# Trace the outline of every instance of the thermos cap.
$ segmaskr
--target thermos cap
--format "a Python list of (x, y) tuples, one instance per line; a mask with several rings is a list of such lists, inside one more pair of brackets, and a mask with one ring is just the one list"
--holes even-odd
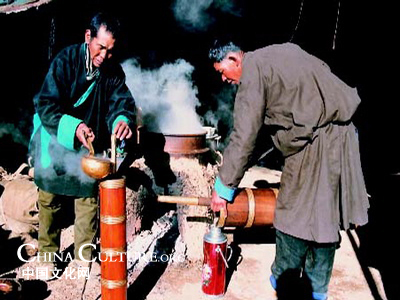
[(205, 234), (204, 239), (205, 242), (216, 244), (221, 244), (226, 242), (227, 240), (227, 238), (225, 234), (223, 234), (220, 227), (212, 226), (207, 234)]

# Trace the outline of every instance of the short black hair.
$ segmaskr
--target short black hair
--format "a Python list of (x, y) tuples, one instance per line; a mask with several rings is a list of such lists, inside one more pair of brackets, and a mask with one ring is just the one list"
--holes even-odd
[(215, 40), (213, 45), (210, 49), (209, 52), (209, 58), (214, 62), (220, 62), (226, 57), (229, 52), (239, 52), (242, 50), (241, 49), (238, 45), (231, 41), (227, 41)]
[(111, 33), (116, 40), (119, 37), (121, 24), (118, 18), (110, 14), (102, 12), (99, 12), (94, 15), (90, 22), (89, 28), (91, 32), (91, 38), (97, 37), (98, 30), (99, 30), (101, 26), (105, 27), (107, 32)]

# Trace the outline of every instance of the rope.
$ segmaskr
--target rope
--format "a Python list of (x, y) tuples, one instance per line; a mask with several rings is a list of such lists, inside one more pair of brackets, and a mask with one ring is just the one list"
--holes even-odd
[(115, 189), (124, 188), (125, 186), (125, 179), (123, 178), (119, 178), (121, 179), (113, 179), (102, 181), (100, 184), (101, 187), (108, 189)]
[(255, 198), (253, 193), (251, 189), (247, 188), (245, 189), (248, 197), (248, 218), (246, 223), (245, 228), (248, 228), (252, 226), (254, 222), (255, 216)]
[(340, 0), (338, 2), (338, 4), (337, 15), (334, 34), (332, 48), (334, 51), (336, 46), (336, 41), (338, 25), (340, 10), (340, 2), (341, 4)]
[(294, 30), (292, 35), (290, 39), (289, 38), (289, 42), (292, 42), (293, 39), (295, 34), (297, 31), (300, 21), (302, 15), (304, 0), (302, 0), (300, 7), (299, 12), (297, 23)]
[(126, 280), (113, 280), (101, 279), (101, 285), (107, 288), (108, 289), (115, 289), (120, 288), (126, 286), (127, 282)]
[(100, 215), (100, 222), (104, 224), (110, 225), (114, 225), (122, 223), (125, 221), (126, 217), (125, 215), (118, 216)]

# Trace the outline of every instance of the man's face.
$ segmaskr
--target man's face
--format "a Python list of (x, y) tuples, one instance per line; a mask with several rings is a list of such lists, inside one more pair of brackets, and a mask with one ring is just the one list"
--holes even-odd
[(112, 50), (115, 44), (115, 40), (112, 34), (106, 30), (104, 26), (101, 26), (97, 32), (97, 36), (92, 39), (90, 37), (90, 30), (87, 30), (85, 34), (85, 40), (88, 45), (90, 56), (94, 67), (100, 67), (103, 62), (108, 59), (112, 56)]
[(232, 53), (228, 53), (226, 57), (220, 62), (215, 62), (214, 65), (215, 70), (221, 74), (222, 81), (227, 81), (228, 83), (235, 84), (239, 84), (240, 76), (241, 78), (242, 68), (242, 58), (239, 53), (231, 52)]

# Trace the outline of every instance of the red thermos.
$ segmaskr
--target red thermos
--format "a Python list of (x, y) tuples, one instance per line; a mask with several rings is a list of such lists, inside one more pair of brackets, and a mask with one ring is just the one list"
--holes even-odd
[(204, 258), (202, 272), (202, 290), (205, 294), (214, 298), (222, 297), (225, 293), (226, 275), (226, 269), (228, 266), (226, 261), (227, 245), (227, 239), (226, 235), (222, 233), (221, 228), (212, 226), (209, 232), (204, 235), (203, 248), (204, 254)]

